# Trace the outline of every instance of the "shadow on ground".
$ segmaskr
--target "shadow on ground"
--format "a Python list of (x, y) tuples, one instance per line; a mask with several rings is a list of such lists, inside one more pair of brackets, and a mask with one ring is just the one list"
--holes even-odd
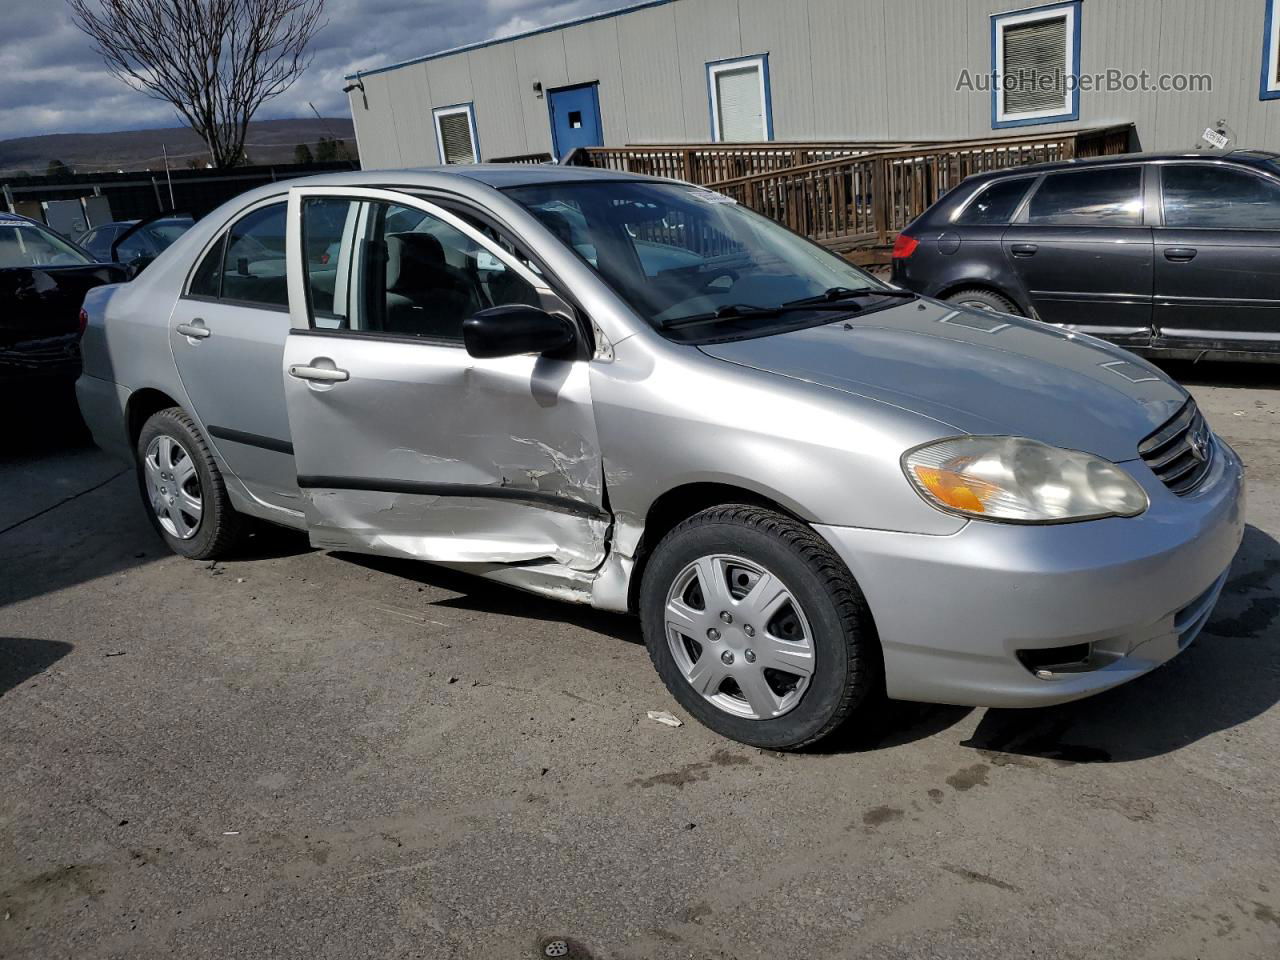
[[(1164, 667), (1108, 693), (1057, 707), (1025, 710), (987, 709), (966, 745), (998, 758), (1032, 757), (1061, 763), (1120, 762), (1165, 754), (1259, 716), (1280, 700), (1280, 544), (1257, 527), (1249, 526), (1215, 616), (1194, 645)], [(539, 597), (466, 574), (416, 561), (337, 553), (344, 561), (453, 593), (435, 604), (515, 618), (570, 624), (630, 643), (643, 643), (639, 620)], [(968, 716), (973, 708), (893, 702), (882, 722), (873, 728), (851, 729), (820, 745), (819, 753), (853, 753), (891, 749), (941, 734)]]
[(6, 412), (0, 423), (0, 463), (13, 458), (36, 456), (92, 446), (91, 437), (80, 415), (72, 386), (68, 383), (59, 382), (18, 387), (11, 384), (0, 385), (0, 399)]
[(1029, 710), (990, 709), (985, 713), (972, 738), (963, 744), (996, 755), (1041, 758), (1062, 763), (1120, 762), (1162, 755), (1241, 724), (1271, 709), (1280, 699), (1280, 545), (1266, 533), (1250, 525), (1213, 619), (1192, 646), (1172, 661), (1148, 675), (1105, 694), (1059, 707)]
[(43, 672), (71, 651), (74, 646), (65, 642), (22, 637), (0, 637), (0, 696), (31, 678)]
[(437, 601), (432, 605), (494, 614), (519, 619), (561, 622), (590, 630), (628, 643), (643, 644), (639, 619), (594, 609), (587, 606), (549, 599), (473, 575), (413, 560), (336, 552), (333, 556), (350, 563), (456, 594), (452, 597)]
[(1195, 386), (1237, 387), (1253, 389), (1280, 389), (1280, 364), (1259, 362), (1252, 363), (1240, 362), (1212, 361), (1199, 363), (1185, 360), (1157, 360), (1152, 361), (1180, 384)]

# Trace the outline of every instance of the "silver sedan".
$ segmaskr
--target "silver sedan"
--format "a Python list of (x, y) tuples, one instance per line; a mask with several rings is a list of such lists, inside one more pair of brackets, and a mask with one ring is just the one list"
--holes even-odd
[(875, 724), (887, 697), (970, 705), (1035, 706), (1085, 697), (1148, 672), (1186, 647), (1209, 617), (1242, 534), (1242, 464), (1210, 430), (1185, 391), (1144, 361), (1090, 337), (1027, 319), (946, 306), (886, 285), (718, 193), (676, 182), (573, 168), (477, 166), (441, 170), (343, 174), (263, 187), (217, 209), (172, 245), (137, 280), (89, 292), (79, 403), (99, 445), (136, 462), (143, 503), (159, 534), (177, 554), (205, 560), (233, 554), (250, 517), (306, 531), (315, 547), (421, 559), (555, 598), (639, 614), (652, 662), (683, 710), (725, 736), (770, 749), (803, 748), (844, 727)]

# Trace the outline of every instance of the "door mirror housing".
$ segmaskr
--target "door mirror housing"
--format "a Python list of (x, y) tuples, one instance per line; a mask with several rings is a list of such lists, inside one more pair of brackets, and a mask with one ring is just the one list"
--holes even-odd
[(463, 322), (463, 340), (470, 356), (483, 359), (532, 354), (545, 354), (561, 352), (574, 344), (577, 335), (573, 325), (565, 316), (548, 313), (540, 308), (524, 305), (503, 305), (479, 311)]

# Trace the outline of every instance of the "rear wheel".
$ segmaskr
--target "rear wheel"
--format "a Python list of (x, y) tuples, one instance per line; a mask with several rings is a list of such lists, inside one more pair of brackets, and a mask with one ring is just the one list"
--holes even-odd
[(881, 719), (883, 702), (882, 664), (878, 642), (866, 603), (842, 562), (814, 531), (780, 513), (756, 507), (737, 505), (710, 508), (682, 522), (660, 542), (646, 568), (641, 588), (641, 616), (648, 653), (671, 693), (690, 714), (719, 734), (760, 748), (787, 750), (813, 745), (855, 719), (870, 724)]
[(218, 467), (199, 428), (179, 407), (171, 407), (153, 414), (144, 424), (137, 441), (136, 450), (139, 487), (149, 517), (157, 531), (174, 552), (193, 559), (220, 559), (232, 553), (241, 540), (245, 527), (244, 519), (233, 509)]
[(973, 288), (957, 291), (946, 298), (948, 302), (974, 309), (1018, 315), (1022, 313), (1012, 301), (1000, 294), (986, 289)]

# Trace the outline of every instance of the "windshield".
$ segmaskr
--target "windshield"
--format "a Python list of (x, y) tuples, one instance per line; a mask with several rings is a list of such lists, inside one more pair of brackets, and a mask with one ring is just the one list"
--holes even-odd
[(26, 222), (0, 221), (0, 268), (76, 265), (94, 262), (79, 249), (46, 229)]
[(144, 229), (158, 250), (164, 250), (190, 229), (194, 223), (190, 221), (164, 221), (151, 224)]
[[(722, 313), (710, 327), (681, 327), (686, 335), (721, 335), (723, 323), (757, 334), (779, 326), (828, 322), (833, 314), (816, 310), (767, 315), (767, 310), (841, 289), (881, 291), (889, 289), (839, 257), (720, 194), (687, 185), (645, 182), (616, 181), (565, 183), (507, 189), (506, 193), (526, 208), (597, 272), (644, 317), (658, 327), (677, 327), (681, 320)], [(751, 316), (742, 316), (748, 307), (765, 309)]]

